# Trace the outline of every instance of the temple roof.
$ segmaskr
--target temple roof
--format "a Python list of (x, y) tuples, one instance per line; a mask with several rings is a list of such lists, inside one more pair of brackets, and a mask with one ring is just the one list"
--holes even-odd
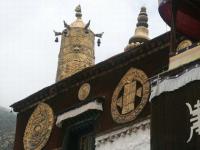
[[(79, 85), (80, 83), (84, 83), (87, 80), (93, 79), (97, 77), (98, 76), (100, 76), (106, 72), (111, 71), (115, 68), (124, 64), (127, 64), (127, 62), (142, 59), (158, 51), (162, 51), (168, 49), (169, 45), (170, 45), (169, 41), (170, 33), (168, 32), (164, 34), (149, 41), (144, 44), (134, 48), (134, 49), (121, 53), (106, 60), (102, 62), (91, 67), (85, 69), (73, 75), (45, 88), (33, 94), (22, 100), (15, 103), (10, 106), (14, 109), (14, 111), (18, 112), (22, 111), (28, 107), (35, 105), (39, 102), (41, 101), (45, 101), (66, 90), (70, 88)], [(181, 40), (181, 37), (179, 37), (179, 40)], [(165, 67), (167, 66), (162, 66)]]

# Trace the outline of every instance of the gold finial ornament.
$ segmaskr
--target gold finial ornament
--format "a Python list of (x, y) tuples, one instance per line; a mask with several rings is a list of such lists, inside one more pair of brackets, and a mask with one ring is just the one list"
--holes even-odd
[(123, 76), (115, 90), (112, 97), (111, 106), (111, 113), (113, 120), (117, 123), (124, 123), (132, 121), (139, 115), (145, 106), (147, 104), (150, 93), (150, 84), (147, 76), (142, 70), (134, 68), (130, 68), (127, 73)]
[(89, 96), (90, 90), (90, 84), (89, 83), (85, 83), (82, 85), (81, 86), (79, 90), (78, 95), (79, 100), (84, 100)]
[(65, 21), (65, 27), (66, 27), (62, 33), (61, 38), (61, 43), (59, 56), (58, 60), (58, 64), (56, 81), (59, 81), (72, 75), (82, 70), (95, 64), (94, 47), (95, 34), (89, 29), (90, 21), (86, 24), (82, 21), (82, 16), (81, 7), (79, 4), (75, 9), (77, 19), (72, 23), (69, 26)]
[(82, 16), (81, 10), (81, 6), (79, 5), (75, 8), (76, 16), (77, 18), (81, 18)]
[(23, 139), (24, 147), (25, 150), (41, 150), (46, 144), (47, 143), (51, 133), (53, 127), (54, 121), (54, 116), (53, 111), (50, 106), (44, 103), (40, 103), (36, 108), (29, 119), (25, 130)]
[(179, 51), (182, 49), (188, 48), (188, 47), (192, 45), (192, 41), (190, 40), (184, 40), (182, 41), (178, 44), (178, 45), (176, 50)]
[(138, 23), (136, 25), (135, 33), (133, 37), (130, 38), (129, 43), (125, 48), (124, 50), (127, 51), (136, 47), (149, 40), (148, 33), (149, 35), (148, 24), (148, 16), (146, 12), (146, 7), (141, 7), (141, 9), (137, 19), (138, 21)]

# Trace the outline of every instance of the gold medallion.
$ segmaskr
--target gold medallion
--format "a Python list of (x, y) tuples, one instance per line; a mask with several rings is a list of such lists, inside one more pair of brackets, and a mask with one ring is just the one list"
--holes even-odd
[(135, 68), (131, 68), (123, 77), (120, 81), (113, 94), (111, 104), (111, 114), (114, 121), (118, 123), (124, 123), (132, 121), (138, 116), (145, 106), (147, 104), (150, 92), (150, 83), (149, 83), (147, 75), (141, 70)]
[(90, 84), (89, 83), (85, 83), (82, 85), (81, 86), (79, 90), (78, 95), (79, 100), (85, 100), (88, 96), (90, 92)]
[(40, 103), (36, 108), (29, 119), (25, 130), (23, 139), (24, 147), (25, 150), (41, 150), (46, 144), (49, 138), (53, 127), (54, 119), (53, 111), (50, 107), (50, 106), (44, 103)]

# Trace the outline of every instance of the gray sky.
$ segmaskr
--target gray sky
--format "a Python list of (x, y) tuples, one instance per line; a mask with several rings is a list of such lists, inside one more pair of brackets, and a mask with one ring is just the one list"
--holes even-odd
[(22, 0), (18, 1), (14, 0), (0, 0), (0, 34), (0, 105), (7, 107), (13, 103), (22, 99), (55, 82), (57, 63), (57, 55), (58, 57), (60, 43), (54, 43), (54, 37), (53, 30), (60, 31), (63, 29), (63, 25), (62, 21), (65, 19), (68, 24), (75, 20), (74, 8), (81, 3), (84, 23), (91, 19), (90, 27), (95, 33), (104, 32), (104, 34), (101, 47), (96, 47), (96, 63), (104, 60), (112, 56), (122, 52), (129, 39), (134, 33), (135, 26), (137, 21), (137, 17), (140, 10), (141, 6), (146, 6), (149, 17), (149, 23), (150, 39), (166, 32), (166, 24), (163, 22), (158, 13), (158, 0)]

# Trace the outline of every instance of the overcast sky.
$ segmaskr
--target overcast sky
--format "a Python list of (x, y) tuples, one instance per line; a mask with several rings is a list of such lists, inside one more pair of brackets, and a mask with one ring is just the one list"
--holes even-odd
[(18, 1), (14, 0), (1, 0), (0, 3), (0, 79), (0, 105), (7, 107), (13, 103), (22, 99), (55, 82), (57, 66), (57, 58), (58, 56), (60, 43), (55, 43), (54, 38), (53, 30), (60, 31), (63, 29), (63, 19), (69, 24), (75, 20), (74, 8), (81, 3), (84, 23), (91, 19), (90, 27), (95, 33), (104, 32), (104, 34), (101, 47), (96, 47), (96, 63), (104, 60), (112, 56), (122, 52), (129, 39), (134, 33), (137, 17), (141, 7), (146, 5), (149, 18), (149, 24), (150, 38), (155, 37), (167, 31), (166, 24), (163, 22), (158, 13), (158, 0), (22, 0)]

